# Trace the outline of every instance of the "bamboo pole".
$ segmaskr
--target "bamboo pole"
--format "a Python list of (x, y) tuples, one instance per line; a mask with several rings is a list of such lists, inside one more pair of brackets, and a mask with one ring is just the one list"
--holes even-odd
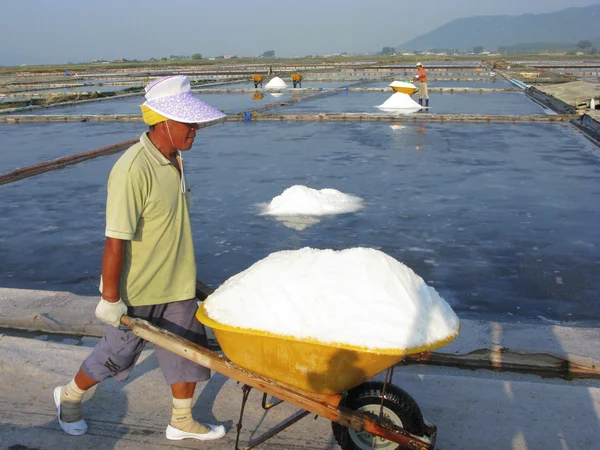
[(50, 171), (63, 168), (72, 165), (85, 161), (112, 154), (117, 153), (124, 150), (138, 141), (138, 139), (132, 139), (112, 145), (73, 155), (14, 170), (6, 174), (0, 176), (0, 185), (6, 184), (41, 174)]
[[(535, 115), (484, 115), (462, 114), (441, 114), (417, 113), (404, 115), (400, 114), (368, 113), (318, 113), (316, 114), (273, 114), (253, 115), (252, 120), (267, 121), (298, 121), (302, 122), (309, 121), (344, 121), (348, 122), (363, 121), (404, 122), (468, 122), (491, 123), (564, 123), (578, 118), (578, 115), (547, 115), (543, 114)], [(228, 116), (227, 121), (245, 120), (243, 116)]]
[[(291, 101), (272, 104), (254, 110), (246, 111), (252, 114), (252, 120), (263, 121), (296, 121), (300, 122), (319, 121), (367, 122), (371, 121), (390, 122), (461, 122), (486, 123), (565, 123), (575, 120), (579, 120), (580, 116), (575, 114), (549, 115), (541, 114), (535, 115), (492, 115), (470, 114), (443, 114), (417, 113), (404, 115), (400, 114), (370, 113), (325, 113), (303, 114), (259, 114), (264, 111), (289, 105)], [(22, 123), (80, 122), (142, 122), (141, 116), (137, 115), (30, 115), (13, 116), (0, 116), (0, 122), (17, 124)], [(238, 122), (246, 119), (243, 113), (228, 116), (222, 121), (229, 122)]]

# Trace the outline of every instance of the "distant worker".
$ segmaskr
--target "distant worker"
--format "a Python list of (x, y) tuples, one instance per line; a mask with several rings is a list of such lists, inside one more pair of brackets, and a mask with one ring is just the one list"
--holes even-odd
[(301, 88), (301, 84), (303, 77), (302, 75), (295, 73), (291, 75), (291, 77), (293, 82), (293, 86), (294, 88), (299, 87)]
[(423, 67), (422, 63), (418, 62), (416, 65), (418, 72), (417, 76), (415, 76), (411, 81), (419, 81), (418, 98), (419, 105), (423, 105), (423, 101), (425, 98), (425, 107), (429, 107), (429, 99), (427, 85), (427, 75), (425, 70)]
[(253, 76), (253, 80), (255, 88), (258, 88), (259, 83), (262, 88), (263, 77), (265, 76), (258, 74), (254, 74)]

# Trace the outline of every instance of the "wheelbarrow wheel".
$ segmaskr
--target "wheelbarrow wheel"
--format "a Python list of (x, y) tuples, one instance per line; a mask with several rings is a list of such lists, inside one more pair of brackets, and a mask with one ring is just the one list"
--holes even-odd
[[(392, 384), (387, 384), (383, 403), (383, 416), (394, 424), (418, 436), (423, 435), (424, 423), (422, 414), (415, 400), (407, 392)], [(333, 434), (343, 450), (392, 450), (402, 448), (397, 444), (366, 432), (357, 432), (332, 421)], [(347, 392), (339, 405), (363, 413), (368, 413), (379, 416), (383, 389), (383, 382), (366, 382)]]

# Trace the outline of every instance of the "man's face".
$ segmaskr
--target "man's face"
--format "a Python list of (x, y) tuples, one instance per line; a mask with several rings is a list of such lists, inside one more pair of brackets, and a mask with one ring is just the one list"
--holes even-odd
[(184, 151), (185, 150), (189, 150), (192, 146), (196, 135), (196, 131), (200, 127), (195, 123), (190, 124), (172, 120), (168, 120), (168, 126), (173, 143), (176, 149)]

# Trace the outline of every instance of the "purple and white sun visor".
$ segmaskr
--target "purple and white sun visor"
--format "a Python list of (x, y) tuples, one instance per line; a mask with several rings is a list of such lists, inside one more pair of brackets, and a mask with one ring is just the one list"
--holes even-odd
[(189, 79), (185, 76), (170, 76), (155, 81), (146, 86), (145, 102), (144, 105), (167, 118), (176, 121), (186, 123), (201, 123), (219, 120), (227, 116), (222, 112), (200, 100), (192, 93)]

